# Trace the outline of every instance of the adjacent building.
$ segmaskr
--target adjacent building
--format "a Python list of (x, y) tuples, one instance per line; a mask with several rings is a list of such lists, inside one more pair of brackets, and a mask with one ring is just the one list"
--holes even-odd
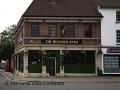
[(22, 16), (17, 26), (16, 37), (15, 35), (16, 41), (15, 39), (16, 45), (15, 43), (16, 49), (15, 47), (16, 61), (16, 72), (25, 77), (34, 76), (77, 76), (88, 75), (97, 76), (98, 70), (99, 69), (97, 68), (102, 69), (101, 60), (102, 55), (101, 54), (101, 22), (102, 16), (93, 4), (94, 3), (90, 0), (34, 0)]
[(98, 8), (99, 12), (103, 15), (103, 17), (101, 21), (101, 36), (102, 52), (103, 52), (102, 57), (102, 70), (103, 74), (120, 74), (120, 0), (96, 0), (97, 4), (98, 4)]

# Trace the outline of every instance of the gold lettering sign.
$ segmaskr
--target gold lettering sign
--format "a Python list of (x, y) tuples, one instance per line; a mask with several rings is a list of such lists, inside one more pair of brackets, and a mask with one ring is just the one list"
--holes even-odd
[(59, 39), (55, 40), (51, 39), (53, 40), (43, 40), (39, 41), (43, 44), (82, 44), (80, 42), (82, 41), (80, 40), (61, 40)]

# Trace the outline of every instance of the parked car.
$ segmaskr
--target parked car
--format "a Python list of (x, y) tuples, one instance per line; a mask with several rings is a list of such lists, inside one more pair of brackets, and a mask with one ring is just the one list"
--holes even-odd
[(6, 67), (6, 63), (8, 63), (4, 60), (2, 60), (0, 64), (1, 69), (4, 69)]

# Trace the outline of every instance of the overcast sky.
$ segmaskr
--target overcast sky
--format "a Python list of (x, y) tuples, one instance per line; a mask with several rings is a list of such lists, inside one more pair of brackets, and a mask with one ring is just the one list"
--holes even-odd
[(33, 0), (0, 0), (0, 32), (4, 30), (5, 30), (5, 28), (13, 24), (17, 24), (20, 18), (25, 11), (31, 3)]

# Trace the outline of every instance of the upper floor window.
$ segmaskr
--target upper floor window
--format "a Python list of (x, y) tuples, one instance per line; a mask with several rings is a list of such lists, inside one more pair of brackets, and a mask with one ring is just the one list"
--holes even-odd
[(72, 37), (70, 38), (75, 37), (75, 25), (73, 24), (67, 24), (66, 27), (66, 33), (65, 31), (66, 37)]
[(84, 24), (84, 37), (87, 38), (91, 38), (92, 36), (92, 25), (90, 24)]
[(120, 44), (120, 30), (117, 30), (116, 33), (117, 43)]
[(39, 36), (39, 24), (37, 23), (32, 23), (31, 28), (31, 36), (35, 37), (38, 36)]
[(120, 11), (116, 11), (116, 21), (119, 22), (120, 22)]
[(49, 36), (52, 37), (56, 37), (57, 35), (57, 28), (56, 24), (50, 24), (49, 27)]

